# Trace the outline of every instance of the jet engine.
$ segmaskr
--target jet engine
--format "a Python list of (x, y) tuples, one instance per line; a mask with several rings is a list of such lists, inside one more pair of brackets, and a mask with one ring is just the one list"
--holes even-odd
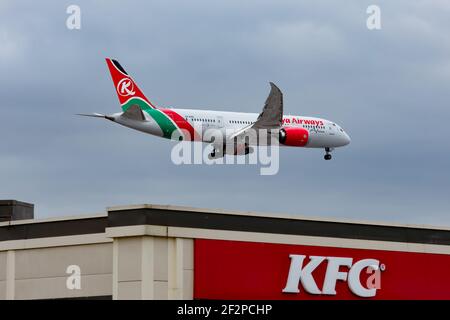
[(309, 131), (303, 128), (285, 127), (286, 128), (281, 128), (279, 132), (279, 141), (280, 143), (288, 146), (292, 146), (301, 147), (306, 145), (308, 141), (309, 137)]

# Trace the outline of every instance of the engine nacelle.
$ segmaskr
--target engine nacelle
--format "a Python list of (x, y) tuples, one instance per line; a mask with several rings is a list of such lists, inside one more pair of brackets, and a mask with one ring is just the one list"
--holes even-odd
[(307, 144), (309, 137), (309, 133), (307, 129), (301, 128), (287, 127), (285, 127), (280, 129), (279, 136), (279, 142), (282, 144), (289, 146), (303, 147)]

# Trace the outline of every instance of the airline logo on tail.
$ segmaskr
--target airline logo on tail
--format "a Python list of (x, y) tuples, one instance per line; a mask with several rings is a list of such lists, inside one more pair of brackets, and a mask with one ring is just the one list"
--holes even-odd
[(124, 78), (120, 80), (117, 85), (117, 91), (119, 95), (124, 96), (131, 96), (135, 95), (134, 86), (133, 82), (131, 79), (127, 78)]
[(155, 108), (148, 99), (147, 99), (133, 79), (126, 72), (119, 62), (113, 59), (107, 58), (106, 60), (118, 97), (119, 101), (122, 107), (123, 111), (126, 111), (130, 105), (135, 104), (142, 104), (141, 108)]
[[(137, 107), (142, 111), (149, 115), (158, 125), (161, 129), (162, 135), (167, 138), (172, 138), (175, 131), (179, 131), (179, 136), (184, 136), (186, 140), (201, 140), (201, 136), (197, 133), (192, 125), (183, 117), (172, 110), (166, 109), (158, 109), (148, 100), (134, 80), (128, 74), (118, 61), (110, 58), (106, 58), (107, 65), (109, 69), (122, 109), (125, 112), (132, 107)], [(189, 135), (185, 135), (185, 131), (189, 133)]]

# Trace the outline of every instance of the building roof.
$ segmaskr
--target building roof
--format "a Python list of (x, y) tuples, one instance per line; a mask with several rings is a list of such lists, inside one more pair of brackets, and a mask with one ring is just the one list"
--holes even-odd
[(357, 221), (307, 217), (296, 215), (283, 215), (248, 212), (239, 212), (211, 209), (204, 209), (166, 205), (145, 204), (107, 208), (108, 213), (85, 216), (67, 217), (13, 221), (0, 223), (0, 241), (65, 236), (83, 234), (104, 233), (106, 228), (142, 225), (151, 225), (206, 229), (294, 235), (370, 240), (431, 244), (450, 245), (450, 229), (432, 226), (405, 225)]

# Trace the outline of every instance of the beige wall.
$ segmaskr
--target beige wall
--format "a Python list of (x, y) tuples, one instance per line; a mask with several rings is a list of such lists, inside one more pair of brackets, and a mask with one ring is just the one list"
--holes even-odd
[[(41, 248), (26, 250), (17, 250), (15, 253), (15, 299), (40, 299), (64, 297), (97, 296), (110, 295), (112, 286), (112, 243), (106, 243), (104, 244), (93, 244), (74, 246), (70, 246), (47, 248)], [(66, 272), (69, 265), (76, 265), (80, 267), (81, 275), (81, 289), (69, 290), (66, 285), (67, 278), (71, 275)]]
[(39, 248), (31, 250), (17, 250), (15, 256), (16, 262), (16, 279), (44, 278), (51, 277), (67, 277), (66, 270), (69, 265), (76, 265), (80, 266), (83, 275), (112, 274), (112, 243), (104, 244), (90, 244), (78, 246), (70, 246), (46, 248)]
[[(6, 252), (4, 252), (0, 251), (0, 281), (4, 281), (6, 278)], [(1, 290), (0, 293), (1, 295)]]
[[(10, 241), (0, 249), (0, 299), (42, 299), (111, 296), (115, 299), (193, 299), (193, 239), (171, 238), (165, 236), (167, 232), (160, 233), (161, 228), (157, 228), (157, 236), (153, 235), (154, 229), (144, 229), (144, 233), (138, 235), (133, 232), (110, 238), (103, 234), (96, 237), (79, 236)], [(80, 267), (81, 275), (81, 289), (68, 289), (66, 283), (71, 274), (66, 273), (69, 265), (76, 265)]]
[(113, 299), (192, 299), (193, 292), (193, 239), (177, 239), (164, 237), (146, 236), (135, 236), (133, 237), (119, 237), (114, 240), (114, 252)]
[(6, 298), (6, 281), (0, 281), (0, 300), (5, 300)]
[[(100, 296), (111, 295), (112, 289), (112, 275), (113, 247), (112, 240), (101, 235), (96, 237), (78, 236), (47, 238), (28, 240), (22, 240), (3, 242), (3, 246), (0, 252), (0, 299), (45, 299), (79, 297)], [(79, 265), (81, 276), (81, 288), (69, 290), (66, 283), (71, 274), (66, 273), (69, 265)]]
[[(137, 299), (146, 298), (151, 299), (158, 295), (164, 294), (159, 291), (164, 291), (164, 283), (167, 288), (167, 273), (164, 273), (163, 269), (167, 269), (167, 249), (167, 245), (163, 240), (150, 237), (125, 237), (113, 241), (116, 248), (114, 252), (115, 258), (115, 262), (114, 269), (116, 282), (114, 296), (115, 299)], [(159, 285), (158, 290), (155, 289)], [(159, 284), (155, 283), (158, 280)]]

